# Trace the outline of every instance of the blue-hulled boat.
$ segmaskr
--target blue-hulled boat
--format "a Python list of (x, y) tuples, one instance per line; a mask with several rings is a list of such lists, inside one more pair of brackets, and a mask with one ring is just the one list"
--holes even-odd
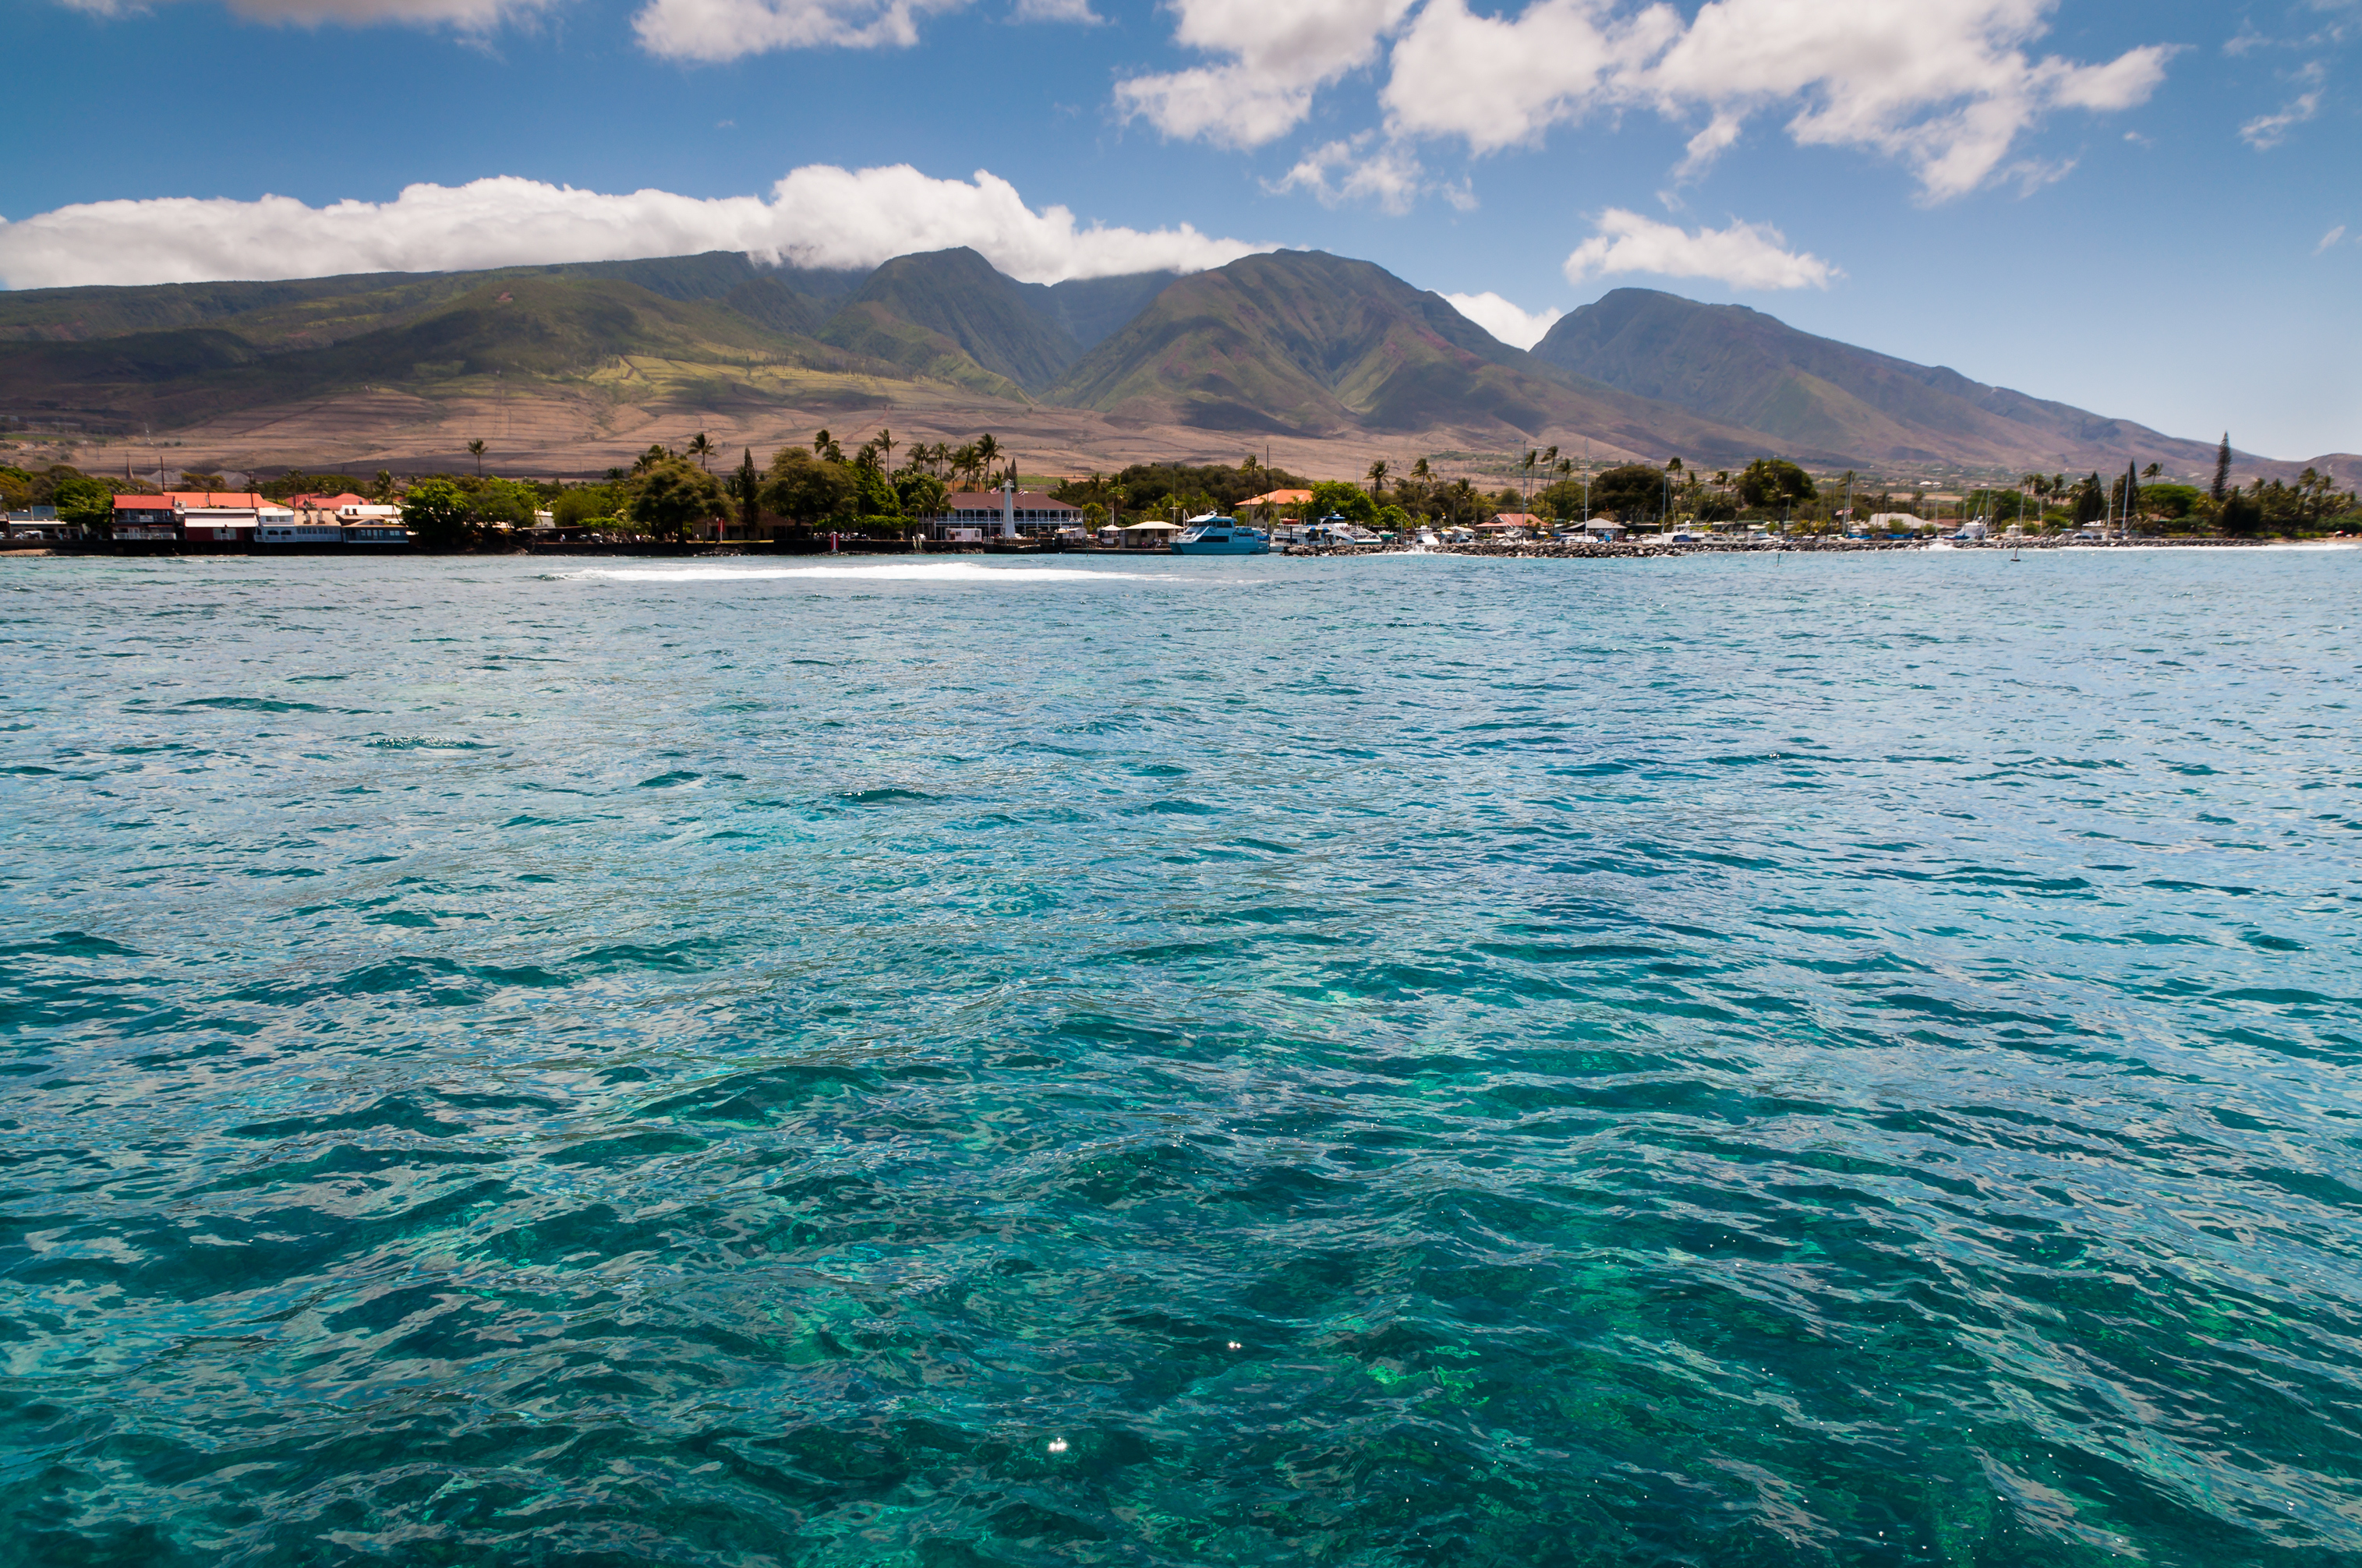
[(1270, 554), (1270, 540), (1265, 533), (1232, 519), (1209, 515), (1189, 520), (1183, 532), (1169, 546), (1173, 554), (1190, 555), (1248, 555)]

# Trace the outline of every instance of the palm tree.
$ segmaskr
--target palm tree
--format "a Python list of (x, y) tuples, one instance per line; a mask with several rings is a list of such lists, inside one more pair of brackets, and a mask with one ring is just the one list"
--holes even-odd
[(812, 449), (815, 455), (830, 461), (843, 462), (842, 446), (826, 428), (822, 428), (816, 433), (812, 442)]
[(487, 449), (485, 442), (481, 439), (471, 439), (467, 444), (467, 449), (476, 460), (476, 469), (478, 477), (481, 477), (482, 466), (482, 458)]
[(686, 442), (685, 449), (688, 454), (699, 457), (701, 468), (710, 471), (708, 461), (711, 455), (715, 449), (714, 444), (705, 433), (700, 432)]
[(1415, 461), (1411, 470), (1411, 477), (1424, 483), (1431, 477), (1431, 471), (1429, 460), (1425, 456)]
[(896, 444), (889, 430), (882, 427), (875, 440), (877, 446), (885, 460), (885, 466), (890, 467), (891, 454)]
[(975, 444), (980, 466), (988, 477), (996, 460), (1001, 455), (1001, 448), (996, 438), (989, 433), (984, 433)]
[(971, 489), (981, 489), (980, 463), (977, 449), (974, 444), (966, 444), (951, 453), (948, 460), (953, 476), (966, 482)]
[(1372, 493), (1374, 499), (1383, 496), (1385, 486), (1389, 471), (1389, 464), (1382, 458), (1372, 462), (1366, 474), (1372, 488)]

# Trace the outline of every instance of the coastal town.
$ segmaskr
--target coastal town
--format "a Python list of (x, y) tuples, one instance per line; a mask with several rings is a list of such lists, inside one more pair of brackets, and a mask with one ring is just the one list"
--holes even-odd
[(594, 478), (454, 475), (248, 474), (235, 488), (220, 472), (183, 470), (180, 486), (109, 482), (64, 465), (0, 467), (8, 550), (212, 554), (486, 551), (842, 553), (1163, 551), (1194, 524), (1234, 521), (1279, 553), (1353, 554), (1407, 548), (1480, 554), (1617, 555), (1728, 550), (1902, 548), (1930, 544), (2054, 547), (2144, 543), (2227, 543), (2362, 534), (2362, 502), (2333, 475), (2307, 467), (2296, 480), (2235, 477), (2226, 437), (2211, 487), (2174, 481), (2133, 465), (2114, 477), (2026, 474), (2011, 482), (1938, 488), (1848, 472), (1815, 474), (1779, 457), (1707, 473), (1682, 461), (1581, 464), (1551, 446), (1446, 472), (1426, 456), (1398, 473), (1381, 460), (1355, 478), (1315, 480), (1263, 464), (1139, 464), (1112, 474), (1025, 477), (988, 433), (960, 446), (897, 444), (883, 429), (851, 453), (825, 428), (757, 468), (750, 448), (734, 470), (712, 472), (712, 443), (701, 433)]

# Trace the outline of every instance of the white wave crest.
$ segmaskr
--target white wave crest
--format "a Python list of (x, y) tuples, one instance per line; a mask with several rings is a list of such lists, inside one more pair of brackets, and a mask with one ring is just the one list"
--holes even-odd
[(768, 579), (816, 578), (951, 583), (983, 583), (1160, 580), (1158, 575), (1093, 569), (1023, 566), (993, 566), (967, 561), (903, 562), (856, 565), (743, 566), (701, 565), (669, 568), (591, 568), (564, 576), (569, 579), (595, 578), (645, 582), (747, 581)]

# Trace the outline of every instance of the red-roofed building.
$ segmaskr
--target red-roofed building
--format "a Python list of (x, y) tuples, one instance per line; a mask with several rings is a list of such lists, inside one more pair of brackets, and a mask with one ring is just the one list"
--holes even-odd
[(113, 538), (120, 543), (159, 543), (171, 542), (244, 545), (254, 543), (258, 529), (265, 525), (292, 523), (292, 510), (270, 501), (256, 492), (168, 492), (154, 496), (116, 495), (113, 502)]
[(1027, 533), (1054, 532), (1062, 528), (1083, 526), (1085, 519), (1081, 507), (1054, 499), (1044, 492), (1005, 488), (997, 491), (951, 493), (944, 511), (924, 521), (930, 535), (940, 538), (955, 537), (952, 530), (977, 531), (977, 537), (1012, 537)]
[(1240, 502), (1236, 510), (1242, 511), (1247, 508), (1268, 507), (1282, 509), (1308, 507), (1313, 501), (1313, 492), (1308, 489), (1282, 489), (1264, 493)]
[(1543, 532), (1547, 526), (1543, 520), (1535, 514), (1520, 512), (1496, 514), (1491, 518), (1475, 525), (1479, 532), (1504, 533), (1519, 531), (1534, 533)]
[(112, 538), (118, 543), (159, 543), (178, 542), (180, 535), (180, 509), (168, 495), (117, 495), (113, 498)]

